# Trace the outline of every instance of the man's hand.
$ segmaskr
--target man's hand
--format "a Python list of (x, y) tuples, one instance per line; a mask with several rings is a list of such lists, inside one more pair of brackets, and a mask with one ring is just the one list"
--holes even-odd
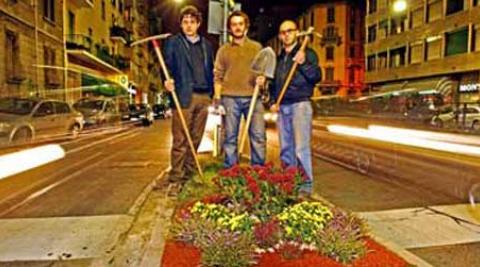
[(261, 75), (257, 77), (256, 80), (256, 85), (260, 87), (264, 87), (266, 83), (266, 77), (262, 75)]
[(278, 105), (275, 104), (271, 106), (270, 109), (271, 112), (276, 113), (280, 110), (279, 109)]
[(293, 59), (295, 62), (301, 65), (305, 63), (306, 59), (306, 56), (304, 51), (298, 51)]
[(175, 91), (175, 83), (173, 79), (167, 79), (169, 80), (165, 80), (164, 85), (165, 89), (169, 92), (171, 92)]

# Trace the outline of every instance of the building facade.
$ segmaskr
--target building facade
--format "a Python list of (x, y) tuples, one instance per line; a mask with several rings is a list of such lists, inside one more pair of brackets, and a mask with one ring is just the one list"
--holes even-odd
[[(364, 83), (365, 64), (363, 44), (365, 39), (364, 30), (364, 8), (349, 1), (333, 1), (335, 2), (314, 5), (302, 15), (296, 19), (300, 29), (305, 30), (312, 26), (321, 36), (315, 35), (310, 43), (310, 47), (316, 51), (319, 58), (319, 63), (322, 69), (323, 78), (316, 91), (315, 95), (330, 95), (335, 94), (343, 96), (348, 95), (360, 95), (365, 88)], [(278, 51), (280, 48), (280, 43), (277, 37), (267, 42)]]
[(99, 1), (87, 0), (20, 0), (12, 1), (0, 1), (0, 63), (0, 96), (36, 96), (63, 99), (72, 103), (82, 97), (98, 95), (129, 97), (130, 102), (149, 102), (149, 95), (156, 94), (160, 87), (159, 75), (151, 74), (156, 71), (153, 62), (155, 58), (149, 51), (149, 45), (130, 47), (131, 42), (148, 36), (148, 21), (145, 13), (148, 9), (144, 0), (103, 0)]
[(366, 80), (371, 90), (379, 92), (395, 92), (399, 94), (406, 92), (435, 95), (440, 99), (441, 104), (456, 104), (480, 102), (480, 0), (408, 0), (405, 10), (394, 10), (395, 0), (370, 0), (367, 5), (366, 30), (367, 37), (365, 49), (367, 67)]
[[(62, 99), (67, 97), (63, 89), (65, 84), (64, 65), (63, 13), (62, 8), (57, 8), (56, 5), (62, 6), (64, 2), (51, 0), (19, 0), (15, 1), (0, 1), (0, 97), (9, 96), (39, 96)], [(56, 66), (53, 69), (47, 66)]]

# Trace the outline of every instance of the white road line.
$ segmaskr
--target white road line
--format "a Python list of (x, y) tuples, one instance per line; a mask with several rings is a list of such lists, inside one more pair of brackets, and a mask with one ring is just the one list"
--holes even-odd
[(75, 153), (89, 148), (96, 145), (103, 143), (108, 142), (115, 139), (125, 136), (134, 134), (139, 130), (132, 130), (134, 131), (130, 131), (120, 134), (104, 139), (99, 140), (82, 146), (67, 151), (66, 153), (69, 154)]
[[(7, 202), (12, 199), (31, 190), (41, 184), (53, 178), (54, 175), (50, 176), (48, 176), (40, 180), (39, 180), (32, 184), (26, 187), (23, 187), (22, 190), (18, 191), (14, 194), (8, 196), (8, 197), (4, 198), (0, 201), (0, 205)], [(68, 167), (71, 167), (69, 168), (61, 171), (61, 172), (69, 170), (74, 170), (85, 163), (98, 156), (98, 153), (97, 153), (79, 161)]]
[[(31, 194), (22, 201), (14, 205), (6, 210), (1, 212), (0, 216), (3, 216), (11, 212), (28, 203), (32, 200), (48, 192), (52, 189), (69, 181), (79, 175), (84, 173), (89, 170), (96, 167), (102, 163), (116, 155), (118, 153), (114, 153), (92, 164), (73, 173), (54, 183)], [(98, 157), (102, 152), (98, 152), (91, 157)]]

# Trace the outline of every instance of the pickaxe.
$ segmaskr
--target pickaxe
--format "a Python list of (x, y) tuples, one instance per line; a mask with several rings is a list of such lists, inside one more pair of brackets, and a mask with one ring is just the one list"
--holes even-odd
[[(264, 76), (268, 78), (273, 78), (274, 76), (276, 64), (276, 55), (271, 47), (266, 47), (259, 52), (254, 59), (251, 66), (251, 71), (259, 75)], [(240, 155), (243, 151), (245, 144), (247, 135), (253, 114), (256, 104), (260, 89), (260, 85), (255, 85), (254, 91), (250, 105), (248, 114), (246, 120), (245, 126), (241, 136), (239, 149), (238, 151)]]
[[(284, 84), (275, 104), (278, 108), (284, 96), (288, 87), (289, 86), (298, 67), (298, 63), (294, 62), (289, 72)], [(309, 27), (307, 31), (303, 32), (297, 34), (297, 37), (304, 36), (305, 36), (300, 48), (299, 51), (304, 51), (308, 43), (310, 35), (314, 34), (315, 35), (321, 37), (322, 37), (322, 35), (318, 33), (314, 32), (314, 28), (313, 27)]]
[[(161, 65), (162, 70), (166, 80), (170, 80), (171, 78), (164, 60), (160, 47), (158, 40), (167, 39), (171, 34), (161, 34), (149, 37), (134, 42), (129, 46), (134, 46), (148, 42), (152, 42), (155, 51), (159, 61)], [(202, 169), (197, 156), (196, 150), (193, 144), (191, 136), (184, 117), (182, 111), (181, 106), (175, 91), (172, 91), (171, 94), (173, 99), (183, 128), (186, 136), (198, 170), (199, 174), (202, 178), (204, 177)]]

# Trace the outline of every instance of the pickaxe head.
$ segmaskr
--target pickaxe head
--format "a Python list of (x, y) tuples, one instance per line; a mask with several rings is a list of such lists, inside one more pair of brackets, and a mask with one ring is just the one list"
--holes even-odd
[(323, 36), (323, 35), (315, 31), (316, 30), (312, 27), (309, 27), (307, 31), (299, 32), (297, 35), (297, 37), (307, 36), (312, 35), (316, 37), (322, 38)]
[(167, 34), (163, 34), (151, 36), (143, 39), (141, 39), (131, 43), (130, 45), (131, 47), (145, 43), (152, 41), (155, 41), (165, 39), (172, 35), (169, 33), (165, 33)]

